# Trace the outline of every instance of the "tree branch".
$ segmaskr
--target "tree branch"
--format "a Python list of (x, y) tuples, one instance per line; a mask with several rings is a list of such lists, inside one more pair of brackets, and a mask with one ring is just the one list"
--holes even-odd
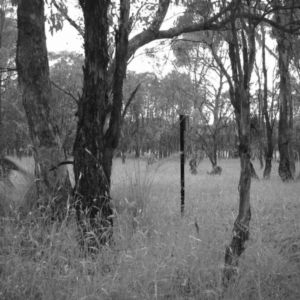
[(143, 82), (140, 82), (135, 89), (131, 94), (129, 98), (128, 99), (122, 114), (122, 119), (123, 121), (125, 116), (127, 112), (127, 110), (128, 108), (135, 96), (138, 90), (142, 83)]
[(140, 33), (135, 36), (130, 40), (128, 49), (127, 60), (129, 60), (132, 55), (136, 52), (136, 50), (152, 41), (157, 39), (159, 32), (159, 30), (163, 22), (168, 10), (171, 0), (159, 0), (158, 8), (154, 18), (151, 25), (144, 31)]
[[(227, 17), (222, 20), (219, 19), (234, 7), (235, 1), (233, 1), (219, 12), (209, 19), (207, 19), (196, 24), (183, 25), (171, 28), (167, 30), (159, 30), (169, 6), (170, 0), (160, 0), (159, 7), (153, 22), (149, 28), (133, 37), (129, 42), (129, 47), (127, 59), (129, 60), (136, 50), (145, 45), (155, 40), (164, 39), (171, 39), (182, 34), (207, 30), (227, 30), (226, 25), (231, 22), (231, 16)], [(300, 26), (293, 29), (288, 28), (277, 23), (267, 18), (268, 12), (262, 15), (255, 14), (250, 12), (241, 12), (236, 14), (236, 18), (238, 19), (242, 18), (247, 19), (251, 18), (254, 26), (261, 22), (267, 23), (273, 27), (284, 32), (297, 35), (300, 35)], [(290, 6), (288, 9), (292, 9)]]
[(55, 83), (52, 81), (50, 81), (51, 83), (52, 84), (58, 89), (64, 93), (72, 98), (76, 103), (78, 106), (78, 102), (79, 102), (77, 98), (76, 100), (76, 97), (69, 91), (67, 91), (63, 89)]
[(77, 30), (82, 37), (84, 37), (84, 31), (80, 27), (74, 20), (70, 18), (66, 11), (67, 10), (65, 10), (57, 4), (56, 0), (52, 0), (52, 2), (55, 7), (60, 13), (69, 23), (72, 26)]
[(129, 17), (130, 11), (130, 0), (120, 0), (120, 16), (119, 27), (117, 31), (115, 36), (116, 46), (115, 65), (114, 72), (114, 79), (112, 89), (113, 93), (112, 106), (109, 122), (109, 126), (107, 131), (105, 134), (105, 140), (110, 143), (116, 147), (118, 143), (118, 139), (122, 120), (121, 117), (121, 113), (123, 101), (123, 81), (125, 77), (127, 68), (128, 38), (130, 30), (130, 21)]

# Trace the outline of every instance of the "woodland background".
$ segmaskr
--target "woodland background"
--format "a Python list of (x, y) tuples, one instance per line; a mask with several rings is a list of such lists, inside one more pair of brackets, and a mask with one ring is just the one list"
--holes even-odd
[[(222, 159), (239, 158), (240, 169), (236, 160), (229, 160), (222, 166), (230, 169), (230, 162), (237, 167), (229, 173), (231, 178), (237, 177), (239, 212), (234, 222), (230, 244), (226, 246), (225, 259), (220, 278), (209, 285), (210, 279), (204, 280), (205, 292), (201, 297), (212, 295), (218, 297), (234, 285), (239, 276), (239, 258), (243, 254), (250, 237), (251, 203), (257, 172), (265, 185), (277, 182), (277, 161), (279, 177), (291, 196), (298, 187), (299, 133), (299, 4), (292, 0), (241, 1), (178, 1), (160, 0), (154, 3), (124, 0), (119, 2), (79, 0), (76, 5), (81, 15), (69, 15), (68, 2), (35, 0), (10, 2), (1, 0), (0, 45), (1, 57), (0, 120), (1, 152), (5, 155), (15, 155), (24, 161), (19, 162), (10, 156), (6, 157), (15, 170), (31, 180), (24, 198), (26, 208), (22, 213), (28, 222), (33, 210), (38, 214), (35, 225), (41, 226), (40, 220), (51, 220), (52, 227), (42, 227), (41, 235), (68, 220), (71, 207), (74, 224), (62, 233), (79, 234), (78, 249), (103, 256), (105, 251), (115, 251), (113, 244), (119, 237), (131, 240), (128, 235), (118, 235), (118, 229), (129, 228), (131, 234), (141, 233), (145, 238), (144, 242), (151, 248), (151, 231), (141, 225), (147, 213), (146, 194), (153, 181), (141, 183), (141, 178), (150, 171), (152, 163), (158, 167), (175, 159), (179, 149), (179, 127), (178, 114), (189, 115), (189, 125), (186, 134), (186, 150), (194, 180), (200, 179), (196, 166), (207, 156), (214, 171)], [(64, 20), (69, 22), (84, 39), (84, 55), (73, 52), (47, 53), (44, 21), (49, 22), (51, 33), (61, 29)], [(129, 158), (146, 158), (146, 165), (142, 164), (143, 171), (136, 169), (135, 181), (129, 180), (129, 192), (138, 191), (130, 200), (113, 198), (113, 164), (120, 156), (124, 165)], [(139, 49), (146, 45), (145, 53), (156, 65), (156, 72), (139, 73), (127, 71), (127, 64)], [(42, 241), (32, 237), (31, 223), (20, 222), (20, 206), (3, 214), (14, 215), (13, 222), (8, 227), (7, 244), (13, 247), (12, 230), (27, 223), (29, 246), (48, 244), (50, 235)], [(179, 6), (183, 11), (169, 29), (161, 28), (168, 12)], [(178, 286), (189, 286), (189, 290), (174, 293), (180, 298), (190, 295), (191, 287), (188, 283), (193, 277), (188, 270), (189, 276), (180, 275)], [(158, 298), (158, 282), (155, 278), (146, 289), (149, 297)], [(125, 219), (115, 220), (114, 202), (118, 201), (122, 211)], [(70, 188), (67, 165), (72, 163), (74, 172), (74, 186)], [(298, 253), (298, 239), (293, 235), (286, 244)], [(160, 67), (167, 63), (173, 66), (169, 73), (159, 73)], [(26, 169), (26, 155), (33, 155), (35, 161)], [(199, 222), (196, 218), (190, 225), (200, 234)], [(229, 183), (225, 182), (217, 197), (221, 198)], [(259, 278), (255, 293), (262, 297)], [(105, 262), (121, 257), (114, 252)], [(163, 56), (160, 50), (167, 47), (169, 55)], [(45, 19), (45, 3), (50, 9)], [(294, 270), (292, 278), (297, 279), (299, 274)], [(117, 263), (108, 269), (116, 271)], [(163, 274), (159, 283), (166, 282)], [(71, 270), (69, 261), (64, 267)], [(136, 164), (130, 159), (129, 167)], [(258, 157), (259, 165), (252, 161)], [(104, 288), (109, 298), (113, 296)], [(200, 297), (197, 293), (190, 297)]]

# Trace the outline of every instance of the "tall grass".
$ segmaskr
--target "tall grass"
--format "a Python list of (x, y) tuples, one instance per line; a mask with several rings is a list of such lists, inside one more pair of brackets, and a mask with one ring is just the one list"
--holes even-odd
[[(180, 183), (178, 158), (160, 162), (148, 167), (145, 161), (128, 160), (124, 166), (119, 159), (114, 161), (112, 181), (112, 194), (115, 213), (114, 226), (114, 245), (103, 249), (99, 254), (90, 256), (80, 250), (76, 241), (77, 237), (76, 223), (72, 216), (60, 223), (50, 225), (32, 213), (21, 220), (15, 213), (0, 220), (0, 299), (182, 299), (220, 299), (222, 284), (222, 274), (226, 244), (230, 242), (233, 224), (238, 212), (238, 198), (239, 164), (238, 160), (220, 161), (224, 173), (220, 176), (210, 176), (205, 173), (212, 168), (207, 160), (201, 163), (196, 176), (190, 174), (186, 165), (186, 196), (185, 217), (180, 217)], [(278, 165), (274, 163), (271, 181), (253, 181), (251, 191), (252, 212), (251, 229), (251, 237), (246, 250), (240, 260), (238, 280), (223, 294), (223, 299), (300, 299), (300, 223), (299, 182), (285, 184), (280, 181), (276, 169)], [(262, 178), (262, 171), (254, 164), (258, 175)]]

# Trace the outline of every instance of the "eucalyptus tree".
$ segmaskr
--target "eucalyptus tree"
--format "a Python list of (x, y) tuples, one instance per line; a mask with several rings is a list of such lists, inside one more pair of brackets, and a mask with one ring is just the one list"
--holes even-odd
[(263, 176), (265, 179), (269, 179), (271, 174), (274, 145), (273, 137), (274, 133), (275, 123), (278, 111), (279, 105), (278, 107), (277, 94), (278, 86), (275, 82), (276, 78), (274, 78), (273, 82), (272, 91), (269, 91), (268, 86), (268, 71), (266, 61), (266, 35), (265, 24), (262, 23), (260, 27), (261, 31), (261, 52), (262, 57), (261, 62), (262, 66), (263, 84), (259, 74), (258, 76), (259, 80), (259, 95), (261, 103), (262, 108), (261, 109), (264, 120), (265, 136), (265, 143), (264, 147), (265, 157), (265, 166)]
[[(278, 63), (280, 78), (280, 95), (279, 116), (278, 139), (278, 146), (280, 155), (279, 174), (283, 181), (288, 181), (294, 178), (295, 172), (295, 165), (293, 149), (293, 107), (291, 91), (290, 66), (293, 48), (293, 40), (291, 36), (279, 30), (274, 29), (274, 34), (277, 42), (278, 58)], [(287, 26), (288, 28), (292, 28), (294, 19), (298, 17), (296, 15), (297, 13), (295, 9), (293, 13), (288, 12), (284, 8), (277, 11), (275, 15), (276, 22), (282, 26)], [(274, 6), (275, 6), (281, 3), (279, 1), (275, 1)], [(284, 3), (289, 3), (288, 1), (284, 1)]]
[[(252, 13), (260, 15), (262, 13), (261, 8), (256, 1), (235, 1), (231, 10), (228, 14), (231, 20), (229, 32), (225, 36), (225, 40), (228, 46), (228, 50), (231, 67), (231, 74), (226, 71), (217, 54), (214, 50), (213, 43), (219, 43), (220, 38), (215, 34), (215, 41), (208, 43), (216, 60), (222, 69), (229, 85), (229, 91), (231, 102), (234, 108), (237, 126), (239, 141), (239, 154), (241, 162), (241, 174), (239, 186), (240, 202), (239, 214), (234, 224), (232, 242), (227, 248), (225, 258), (225, 262), (226, 266), (224, 274), (225, 283), (230, 281), (234, 277), (236, 271), (233, 267), (238, 265), (238, 259), (245, 248), (245, 244), (249, 237), (249, 228), (251, 216), (250, 197), (251, 175), (253, 170), (250, 158), (251, 149), (250, 148), (250, 90), (251, 76), (253, 69), (255, 58), (255, 34), (256, 28), (260, 21), (253, 17), (245, 18)], [(241, 22), (236, 23), (237, 17)], [(268, 7), (264, 6), (265, 10)]]
[[(232, 83), (230, 87), (231, 100), (234, 107), (238, 126), (240, 144), (241, 170), (240, 208), (238, 217), (235, 221), (233, 239), (226, 252), (226, 267), (225, 277), (229, 280), (241, 254), (245, 248), (245, 243), (249, 236), (250, 208), (249, 105), (249, 88), (254, 52), (253, 32), (258, 22), (265, 21), (281, 30), (290, 30), (268, 18), (275, 11), (268, 1), (204, 1), (191, 3), (196, 6), (191, 8), (190, 12), (198, 14), (199, 18), (193, 23), (162, 30), (161, 26), (169, 9), (171, 0), (162, 0), (139, 7), (139, 2), (134, 2), (133, 6), (137, 7), (139, 12), (130, 19), (130, 0), (121, 0), (117, 3), (105, 0), (99, 1), (79, 0), (79, 6), (82, 12), (84, 28), (80, 28), (69, 15), (63, 4), (56, 6), (62, 11), (62, 15), (77, 29), (84, 39), (85, 61), (83, 71), (83, 89), (78, 101), (78, 121), (73, 150), (75, 179), (74, 198), (78, 218), (85, 234), (89, 233), (87, 224), (92, 225), (95, 235), (94, 244), (99, 240), (102, 244), (108, 242), (113, 221), (110, 203), (110, 185), (113, 153), (118, 144), (121, 129), (123, 100), (122, 91), (127, 62), (139, 48), (155, 40), (175, 38), (184, 33), (208, 30), (213, 31), (228, 29), (227, 40), (232, 68)], [(62, 142), (56, 117), (50, 109), (53, 100), (50, 80), (44, 29), (44, 4), (42, 0), (14, 1), (19, 2), (18, 13), (18, 29), (19, 33), (17, 63), (20, 84), (23, 91), (23, 100), (29, 124), (31, 136), (36, 152), (36, 160), (41, 166), (41, 183), (47, 187), (53, 187), (47, 166), (63, 159)], [(136, 19), (145, 21), (145, 29), (128, 40), (128, 36)], [(58, 178), (62, 179), (65, 172), (63, 167), (57, 171)], [(145, 18), (141, 13), (153, 12)], [(111, 44), (115, 44), (115, 51), (111, 51)], [(240, 56), (240, 44), (242, 52), (242, 60)]]
[(230, 29), (225, 38), (228, 48), (229, 57), (231, 65), (231, 76), (227, 71), (224, 65), (216, 53), (215, 48), (211, 42), (210, 45), (213, 55), (223, 72), (229, 85), (229, 93), (231, 102), (233, 106), (236, 119), (239, 142), (239, 153), (241, 164), (241, 173), (239, 187), (240, 200), (239, 213), (237, 218), (234, 223), (232, 242), (226, 249), (225, 262), (226, 266), (224, 274), (224, 278), (225, 284), (234, 277), (238, 263), (238, 259), (244, 250), (246, 241), (249, 239), (249, 228), (251, 216), (250, 199), (251, 171), (251, 164), (250, 160), (251, 156), (250, 141), (250, 85), (255, 57), (255, 30), (256, 24), (252, 19), (248, 19), (248, 23), (244, 18), (240, 18), (240, 23), (236, 23), (236, 17), (251, 10), (250, 2), (246, 3), (242, 3), (242, 1), (236, 1), (229, 14), (231, 18)]
[(258, 83), (258, 89), (255, 93), (256, 107), (254, 111), (253, 117), (256, 122), (252, 125), (255, 132), (252, 135), (252, 144), (255, 137), (255, 141), (256, 147), (258, 151), (258, 157), (260, 164), (260, 168), (263, 169), (264, 167), (263, 154), (264, 150), (265, 138), (264, 121), (263, 112), (263, 100), (262, 83), (260, 71), (256, 60), (255, 63), (255, 71)]
[(194, 105), (191, 99), (191, 94), (194, 88), (194, 84), (189, 74), (173, 70), (161, 79), (160, 78), (159, 100), (160, 104), (159, 115), (160, 115), (162, 132), (159, 145), (159, 153), (160, 157), (164, 157), (174, 152), (179, 150), (179, 125), (178, 114), (191, 115), (193, 110)]
[[(192, 153), (197, 152), (200, 144), (212, 163), (212, 168), (216, 167), (217, 163), (217, 154), (219, 147), (220, 139), (224, 128), (231, 113), (231, 108), (229, 99), (227, 94), (223, 92), (225, 82), (223, 72), (215, 61), (203, 39), (205, 35), (200, 33), (196, 34), (187, 34), (177, 41), (175, 51), (178, 61), (182, 60), (187, 57), (187, 68), (193, 84), (193, 88), (186, 91), (194, 105), (192, 116), (192, 129), (190, 135), (193, 142)], [(181, 44), (184, 41), (188, 45), (184, 48)], [(221, 60), (223, 61), (227, 58), (222, 54)], [(196, 172), (192, 167), (191, 170), (195, 174)], [(183, 48), (186, 53), (184, 56)], [(180, 50), (178, 54), (178, 46)]]
[[(299, 62), (297, 55), (295, 55), (293, 59), (293, 66), (294, 64), (293, 71), (298, 75), (294, 77), (291, 83), (293, 88), (293, 95), (292, 93), (294, 108), (293, 107), (294, 116), (294, 148), (295, 160), (299, 161), (300, 153), (300, 104), (299, 97), (300, 93), (299, 84), (300, 73)], [(298, 180), (300, 176), (298, 173), (297, 178)], [(299, 47), (299, 41), (296, 46)]]
[[(124, 106), (122, 114), (123, 121), (122, 126), (122, 132), (119, 147), (123, 153), (126, 151), (134, 149), (136, 158), (138, 157), (146, 151), (155, 150), (154, 135), (156, 131), (160, 131), (156, 124), (159, 119), (157, 112), (160, 108), (159, 95), (158, 93), (159, 89), (159, 84), (156, 75), (153, 73), (142, 73), (128, 72), (125, 82), (124, 89), (124, 98), (129, 100), (122, 106)], [(135, 93), (133, 98), (131, 97), (132, 91), (138, 87), (138, 89)]]
[[(208, 55), (210, 53), (199, 43), (195, 43), (190, 40), (195, 34), (184, 34), (182, 38), (175, 40), (172, 46), (173, 52), (175, 54), (175, 58), (174, 64), (177, 68), (177, 72), (186, 72), (190, 78), (191, 85), (184, 88), (184, 91), (186, 100), (191, 102), (193, 106), (193, 109), (191, 117), (191, 127), (192, 129), (189, 133), (189, 150), (191, 154), (189, 165), (190, 164), (190, 172), (195, 175), (197, 174), (197, 167), (199, 159), (197, 156), (199, 156), (196, 139), (195, 136), (197, 132), (199, 123), (201, 119), (204, 101), (206, 100), (205, 93), (205, 86), (207, 82), (208, 69), (209, 69), (207, 61), (210, 59)], [(178, 24), (180, 25), (185, 22), (186, 14), (178, 18)]]
[(36, 181), (37, 191), (37, 195), (43, 207), (50, 203), (49, 198), (55, 196), (57, 200), (64, 200), (61, 196), (68, 191), (64, 188), (64, 184), (67, 177), (67, 171), (66, 167), (59, 168), (53, 172), (48, 172), (52, 167), (64, 160), (63, 148), (58, 119), (52, 108), (54, 100), (50, 77), (45, 31), (44, 4), (43, 0), (30, 0), (26, 1), (14, 1), (18, 6), (17, 10), (18, 24), (18, 33), (16, 63), (19, 83), (22, 93), (23, 105), (25, 109), (29, 127), (30, 140), (34, 148), (34, 154), (36, 165), (35, 171), (36, 175), (40, 180)]
[[(221, 93), (223, 84), (221, 81), (219, 87), (213, 91), (209, 101), (206, 101), (207, 112), (202, 114), (202, 124), (197, 128), (199, 128), (195, 133), (197, 139), (202, 146), (202, 150), (203, 149), (207, 155), (212, 165), (212, 169), (216, 168), (218, 161), (218, 151), (222, 149), (222, 139), (228, 125), (228, 122), (230, 122), (232, 113), (232, 109), (229, 98), (227, 93)], [(210, 122), (213, 116), (213, 123)], [(219, 79), (222, 80), (222, 75)]]
[(172, 72), (160, 78), (153, 73), (139, 74), (128, 72), (125, 83), (124, 93), (124, 97), (127, 98), (134, 87), (141, 83), (141, 86), (129, 105), (124, 105), (123, 113), (124, 117), (122, 128), (122, 134), (120, 140), (120, 148), (126, 150), (133, 149), (138, 143), (138, 152), (150, 152), (162, 158), (176, 151), (178, 144), (178, 137), (176, 131), (178, 127), (178, 111), (180, 110), (190, 115), (192, 108), (192, 103), (187, 99), (192, 83), (188, 74), (181, 74), (177, 72)]

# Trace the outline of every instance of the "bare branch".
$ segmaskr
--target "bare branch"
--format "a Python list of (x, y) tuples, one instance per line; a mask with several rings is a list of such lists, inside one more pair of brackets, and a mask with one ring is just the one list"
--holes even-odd
[(69, 91), (67, 91), (63, 89), (55, 83), (52, 81), (51, 80), (51, 84), (52, 84), (58, 89), (73, 99), (78, 106), (78, 102), (79, 102), (77, 98), (76, 100), (76, 97)]
[(122, 119), (123, 121), (126, 114), (128, 108), (135, 96), (138, 90), (142, 83), (143, 82), (140, 82), (135, 89), (131, 94), (129, 98), (128, 99), (122, 114)]

